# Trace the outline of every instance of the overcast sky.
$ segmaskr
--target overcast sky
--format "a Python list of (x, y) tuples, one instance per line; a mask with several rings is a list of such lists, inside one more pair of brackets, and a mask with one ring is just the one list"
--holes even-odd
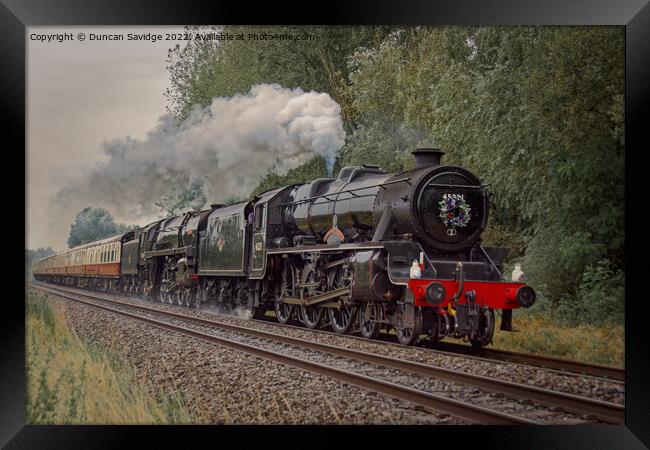
[[(70, 180), (95, 163), (106, 158), (102, 151), (102, 142), (129, 135), (141, 140), (164, 113), (166, 104), (163, 93), (170, 82), (165, 68), (168, 49), (175, 44), (171, 41), (89, 41), (91, 33), (146, 33), (183, 32), (183, 27), (83, 27), (29, 27), (27, 35), (27, 247), (51, 246), (56, 250), (65, 249), (72, 217), (61, 217), (54, 227), (48, 218), (59, 213), (49, 207), (51, 198)], [(29, 38), (34, 33), (41, 35), (72, 32), (75, 40), (60, 42), (41, 42)], [(77, 38), (79, 32), (85, 33), (87, 39), (82, 42)]]

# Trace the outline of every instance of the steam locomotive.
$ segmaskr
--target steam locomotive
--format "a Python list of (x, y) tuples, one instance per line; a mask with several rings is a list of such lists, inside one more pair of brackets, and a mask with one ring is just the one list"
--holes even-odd
[(412, 346), (425, 335), (433, 341), (449, 337), (467, 339), (477, 348), (491, 343), (495, 327), (495, 310), (501, 310), (501, 329), (512, 331), (512, 309), (533, 306), (536, 292), (524, 283), (505, 281), (501, 273), (505, 249), (481, 246), (480, 237), (486, 226), (489, 208), (486, 188), (472, 173), (461, 167), (441, 164), (442, 151), (435, 148), (419, 148), (412, 152), (416, 162), (414, 170), (392, 175), (373, 165), (343, 167), (337, 178), (321, 178), (308, 183), (273, 189), (238, 204), (214, 204), (208, 209), (167, 218), (121, 235), (77, 247), (37, 261), (33, 271), (36, 279), (88, 288), (129, 293), (150, 300), (198, 308), (209, 304), (226, 310), (243, 309), (256, 318), (273, 309), (279, 323), (298, 322), (311, 329), (328, 326), (338, 334), (357, 332), (367, 338), (376, 338), (383, 329), (394, 330), (400, 343)]

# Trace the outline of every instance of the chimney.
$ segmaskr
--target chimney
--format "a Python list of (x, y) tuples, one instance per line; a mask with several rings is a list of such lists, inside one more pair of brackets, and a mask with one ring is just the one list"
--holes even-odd
[(441, 163), (441, 158), (445, 153), (441, 150), (438, 147), (433, 141), (427, 140), (419, 143), (417, 148), (411, 152), (414, 155), (416, 164), (416, 169), (433, 166), (439, 166)]

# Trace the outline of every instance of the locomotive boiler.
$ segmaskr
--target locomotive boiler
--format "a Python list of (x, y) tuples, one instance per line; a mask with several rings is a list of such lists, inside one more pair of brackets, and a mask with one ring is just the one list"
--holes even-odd
[[(426, 335), (431, 341), (449, 337), (468, 339), (475, 347), (490, 344), (495, 329), (495, 310), (501, 310), (501, 329), (511, 330), (512, 309), (531, 306), (535, 300), (535, 291), (524, 283), (505, 281), (500, 273), (505, 250), (481, 246), (481, 235), (487, 224), (489, 206), (486, 186), (466, 168), (442, 164), (443, 152), (433, 147), (414, 150), (415, 169), (396, 174), (387, 173), (377, 166), (368, 165), (344, 167), (337, 176), (269, 190), (248, 201), (230, 205), (213, 204), (210, 209), (168, 218), (120, 236), (123, 273), (113, 276), (108, 288), (122, 290), (154, 300), (188, 306), (214, 305), (226, 310), (244, 310), (257, 317), (272, 309), (279, 323), (298, 322), (309, 328), (328, 327), (338, 333), (358, 332), (366, 338), (375, 338), (383, 330), (394, 329), (400, 342), (410, 346)], [(38, 278), (77, 283), (86, 275), (66, 277), (49, 270), (47, 257), (35, 272)], [(85, 284), (106, 287), (106, 283), (89, 282)]]
[[(285, 210), (296, 226), (295, 231), (314, 236), (322, 236), (331, 225), (336, 214), (338, 223), (348, 241), (381, 241), (396, 237), (413, 238), (432, 250), (441, 251), (457, 251), (467, 247), (478, 239), (487, 222), (488, 206), (485, 190), (476, 177), (461, 167), (440, 165), (441, 156), (445, 153), (435, 149), (419, 149), (413, 152), (416, 159), (415, 170), (399, 174), (387, 174), (376, 166), (344, 167), (336, 179), (321, 179), (295, 188), (291, 193), (293, 207)], [(462, 196), (472, 212), (467, 214), (468, 222), (458, 226), (447, 227), (436, 215), (436, 206), (447, 193)]]

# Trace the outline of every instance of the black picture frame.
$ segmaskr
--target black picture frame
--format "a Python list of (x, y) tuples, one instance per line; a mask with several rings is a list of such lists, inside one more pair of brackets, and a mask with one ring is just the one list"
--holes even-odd
[[(646, 303), (643, 286), (645, 226), (643, 173), (647, 170), (642, 158), (649, 149), (647, 135), (650, 76), (650, 7), (647, 0), (549, 0), (369, 1), (330, 1), (326, 3), (294, 5), (270, 2), (255, 6), (242, 2), (194, 2), (105, 0), (101, 1), (67, 0), (2, 0), (0, 7), (0, 90), (2, 122), (5, 140), (5, 158), (20, 155), (23, 148), (24, 179), (20, 175), (18, 157), (4, 165), (5, 199), (13, 203), (4, 206), (1, 227), (6, 252), (3, 256), (4, 299), (0, 346), (2, 353), (0, 368), (0, 443), (8, 448), (74, 448), (121, 447), (145, 440), (152, 445), (156, 441), (170, 444), (175, 437), (191, 437), (190, 443), (198, 444), (203, 438), (216, 445), (234, 432), (249, 434), (249, 428), (231, 427), (25, 426), (24, 304), (19, 298), (24, 294), (22, 268), (16, 256), (25, 250), (14, 236), (26, 217), (18, 213), (25, 207), (13, 186), (26, 185), (26, 54), (26, 27), (38, 25), (136, 25), (308, 23), (312, 24), (499, 25), (616, 25), (625, 27), (626, 41), (626, 251), (628, 263), (626, 273), (626, 426), (470, 427), (402, 427), (398, 428), (372, 427), (364, 433), (380, 440), (395, 436), (402, 445), (415, 444), (408, 435), (415, 431), (424, 444), (445, 441), (463, 445), (469, 439), (483, 448), (642, 448), (650, 442), (649, 412), (650, 389), (648, 379), (650, 361)], [(335, 432), (348, 433), (352, 428), (292, 427), (277, 429), (254, 427), (269, 437), (279, 431), (306, 447), (309, 443), (331, 439)]]

